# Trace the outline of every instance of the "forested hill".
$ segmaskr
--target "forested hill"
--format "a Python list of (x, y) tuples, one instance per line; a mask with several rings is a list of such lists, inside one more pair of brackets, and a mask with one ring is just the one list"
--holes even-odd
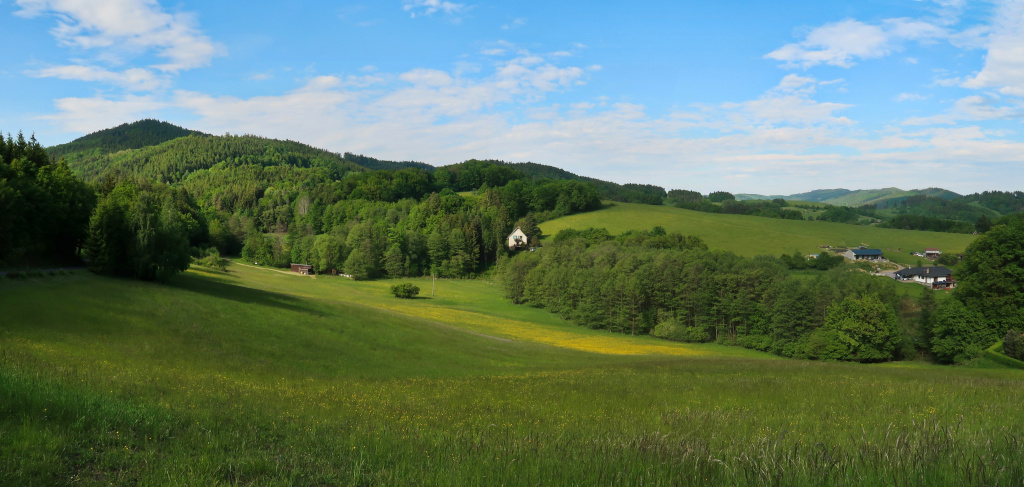
[(271, 139), (253, 136), (222, 136), (188, 135), (154, 145), (135, 149), (127, 149), (112, 153), (97, 153), (81, 152), (69, 154), (66, 158), (71, 169), (88, 181), (98, 181), (110, 176), (134, 176), (146, 179), (171, 183), (182, 181), (191, 173), (218, 165), (233, 166), (253, 165), (266, 167), (271, 166), (291, 166), (301, 168), (319, 167), (327, 169), (335, 179), (341, 179), (347, 172), (362, 172), (366, 169), (345, 159), (337, 154), (296, 142)]
[(493, 161), (499, 164), (504, 164), (516, 169), (529, 176), (536, 179), (575, 180), (588, 182), (594, 185), (603, 198), (615, 201), (661, 205), (667, 194), (664, 188), (658, 186), (645, 184), (619, 184), (575, 174), (556, 167), (531, 162), (511, 163), (506, 163), (499, 161)]
[(137, 149), (155, 145), (181, 137), (192, 135), (202, 136), (207, 134), (197, 131), (183, 128), (166, 122), (150, 119), (146, 119), (130, 123), (126, 123), (112, 128), (101, 130), (79, 138), (71, 142), (47, 148), (47, 152), (53, 160), (58, 160), (63, 157), (69, 160), (74, 159), (86, 159), (129, 149)]
[(401, 162), (382, 160), (362, 155), (345, 152), (343, 157), (347, 160), (372, 170), (396, 170), (410, 168), (415, 168), (433, 172), (436, 168), (429, 164), (421, 162), (411, 161), (401, 161)]

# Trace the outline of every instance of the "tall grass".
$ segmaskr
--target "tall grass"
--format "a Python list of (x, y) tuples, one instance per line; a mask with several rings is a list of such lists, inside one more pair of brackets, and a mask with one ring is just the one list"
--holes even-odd
[[(500, 336), (497, 328), (421, 316), (422, 306), (451, 306), (451, 310), (526, 321), (532, 314), (502, 303), (496, 290), (482, 281), (442, 282), (435, 300), (412, 300), (408, 308), (376, 308), (398, 300), (386, 296), (386, 283), (360, 283), (339, 279), (309, 279), (234, 267), (227, 273), (191, 271), (167, 287), (89, 276), (13, 282), (0, 287), (0, 307), (7, 318), (0, 331), (0, 484), (295, 485), (536, 485), (668, 484), (673, 485), (1021, 485), (1023, 372), (923, 366), (877, 366), (819, 363), (716, 354), (717, 347), (690, 355), (597, 353)], [(594, 335), (548, 318), (538, 328)]]

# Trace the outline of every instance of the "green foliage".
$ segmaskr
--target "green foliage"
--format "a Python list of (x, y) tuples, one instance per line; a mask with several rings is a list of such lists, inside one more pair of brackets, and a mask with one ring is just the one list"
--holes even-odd
[(195, 263), (202, 266), (213, 269), (224, 271), (228, 263), (228, 260), (222, 258), (216, 248), (210, 248), (203, 257), (195, 259)]
[(499, 161), (494, 161), (499, 164), (505, 164), (534, 179), (567, 180), (581, 181), (596, 189), (601, 199), (629, 203), (636, 203), (650, 205), (662, 205), (666, 195), (665, 189), (659, 186), (643, 184), (628, 184), (620, 185), (615, 183), (577, 175), (558, 168), (529, 162), (517, 163), (503, 163)]
[(403, 283), (399, 284), (393, 285), (390, 287), (390, 291), (396, 298), (411, 299), (418, 295), (420, 291), (419, 287), (411, 283)]
[(702, 343), (710, 340), (707, 329), (697, 326), (685, 326), (673, 317), (667, 316), (664, 320), (660, 321), (651, 331), (651, 335), (660, 338), (675, 341), (694, 343)]
[(809, 353), (812, 357), (831, 360), (846, 360), (864, 362), (874, 362), (892, 360), (894, 352), (900, 341), (899, 321), (893, 308), (884, 304), (876, 295), (868, 295), (861, 298), (849, 296), (829, 306), (823, 328), (811, 336), (809, 347)]
[(1024, 334), (1014, 329), (1009, 329), (1006, 334), (1003, 340), (1003, 352), (1010, 357), (1019, 360), (1024, 360)]
[(78, 252), (85, 239), (89, 217), (95, 203), (94, 191), (72, 174), (63, 160), (54, 164), (32, 135), (27, 141), (20, 132), (16, 138), (0, 136), (0, 265), (64, 264), (76, 261)]
[(425, 163), (412, 161), (404, 161), (400, 162), (381, 160), (359, 154), (355, 154), (346, 152), (344, 156), (345, 159), (372, 170), (395, 170), (412, 168), (417, 169), (422, 169), (431, 172), (435, 170), (434, 166)]
[(110, 275), (127, 276), (145, 280), (166, 279), (172, 275), (187, 269), (191, 261), (186, 213), (195, 208), (181, 208), (178, 204), (189, 200), (175, 197), (176, 190), (157, 186), (141, 185), (128, 181), (123, 181), (101, 198), (90, 221), (86, 252), (90, 259), (90, 268), (97, 272)]
[(678, 341), (718, 340), (792, 357), (866, 361), (891, 360), (902, 337), (896, 310), (902, 305), (892, 281), (840, 270), (824, 273), (811, 280), (789, 276), (780, 261), (769, 257), (745, 259), (730, 253), (711, 251), (699, 238), (664, 232), (628, 232), (613, 239), (606, 231), (590, 230), (562, 230), (540, 254), (523, 253), (502, 264), (498, 272), (509, 300), (543, 308), (579, 325), (627, 334), (647, 334)]
[(1024, 324), (1024, 219), (1016, 218), (995, 227), (975, 240), (966, 251), (956, 270), (958, 285), (954, 293), (965, 305), (980, 313), (997, 336), (1002, 336), (1008, 329), (1020, 327)]
[(716, 191), (709, 194), (707, 198), (710, 202), (715, 203), (721, 203), (725, 201), (733, 201), (736, 199), (733, 194), (725, 191)]
[(948, 299), (939, 304), (934, 316), (932, 350), (939, 360), (946, 363), (961, 363), (967, 360), (980, 356), (984, 350), (998, 339), (997, 332), (989, 326), (984, 316), (976, 310), (965, 305), (957, 299)]

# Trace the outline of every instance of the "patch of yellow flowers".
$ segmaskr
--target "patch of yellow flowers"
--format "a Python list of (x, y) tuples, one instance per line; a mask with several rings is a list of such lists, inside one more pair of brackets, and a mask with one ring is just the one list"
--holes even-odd
[(596, 336), (592, 334), (550, 328), (524, 321), (509, 319), (468, 311), (432, 306), (418, 306), (407, 304), (374, 303), (374, 307), (384, 309), (405, 315), (427, 319), (482, 333), (492, 333), (497, 337), (502, 337), (588, 352), (615, 355), (657, 355), (690, 356), (703, 355), (707, 353), (682, 344), (670, 343), (652, 343), (648, 340), (619, 334), (610, 334), (606, 336)]

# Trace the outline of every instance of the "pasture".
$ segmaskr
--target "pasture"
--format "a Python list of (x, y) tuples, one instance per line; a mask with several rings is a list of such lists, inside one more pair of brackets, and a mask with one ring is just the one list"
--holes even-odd
[(577, 328), (542, 310), (506, 303), (496, 282), (439, 280), (432, 298), (430, 279), (409, 279), (421, 288), (421, 299), (399, 300), (387, 294), (388, 281), (360, 282), (328, 277), (311, 278), (232, 264), (226, 272), (192, 269), (165, 285), (99, 277), (86, 273), (0, 282), (0, 484), (294, 485), (722, 485), (1020, 485), (1024, 480), (1024, 420), (1018, 408), (1024, 398), (1024, 371), (944, 367), (916, 364), (861, 365), (787, 360), (733, 347), (681, 344)]
[(943, 252), (962, 253), (975, 237), (972, 235), (891, 229), (817, 221), (785, 220), (743, 215), (705, 213), (665, 206), (656, 206), (626, 203), (614, 203), (611, 207), (591, 212), (575, 214), (539, 224), (544, 235), (551, 236), (566, 228), (606, 228), (612, 235), (631, 230), (649, 230), (655, 226), (661, 226), (670, 232), (700, 236), (711, 248), (726, 250), (744, 256), (792, 254), (795, 250), (803, 254), (819, 253), (827, 251), (817, 246), (854, 247), (863, 244), (871, 248), (880, 248), (888, 260), (912, 266), (922, 259), (909, 254), (910, 250), (923, 252), (926, 247), (937, 247)]

